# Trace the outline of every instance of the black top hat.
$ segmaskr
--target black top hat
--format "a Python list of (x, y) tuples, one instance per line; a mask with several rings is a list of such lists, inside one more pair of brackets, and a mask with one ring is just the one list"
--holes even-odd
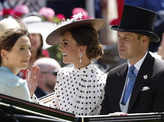
[(152, 42), (159, 42), (160, 40), (158, 36), (153, 32), (153, 28), (154, 22), (156, 15), (156, 13), (152, 11), (138, 7), (131, 6), (127, 5), (125, 5), (124, 8), (122, 17), (121, 22), (119, 26), (112, 26), (112, 29), (115, 30), (123, 32), (133, 32), (140, 33), (146, 35), (150, 37)]

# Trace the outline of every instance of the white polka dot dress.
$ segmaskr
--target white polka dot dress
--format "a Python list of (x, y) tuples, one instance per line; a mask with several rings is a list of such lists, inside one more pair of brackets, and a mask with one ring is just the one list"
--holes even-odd
[(57, 82), (55, 88), (55, 95), (58, 99), (56, 101), (60, 110), (65, 111), (72, 113), (76, 115), (98, 115), (100, 111), (101, 107), (100, 105), (103, 99), (104, 93), (104, 88), (106, 80), (106, 77), (107, 75), (97, 68), (96, 64), (91, 64), (86, 67), (81, 69), (77, 69), (74, 67), (66, 67), (61, 69), (57, 76)]

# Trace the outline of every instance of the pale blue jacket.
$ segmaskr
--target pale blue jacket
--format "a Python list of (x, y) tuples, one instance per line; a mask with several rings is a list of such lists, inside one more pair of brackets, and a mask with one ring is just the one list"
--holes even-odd
[(17, 76), (6, 67), (1, 66), (0, 69), (0, 94), (4, 94), (10, 96), (18, 98), (29, 101), (31, 101), (30, 94), (27, 84), (26, 80), (24, 80), (21, 78)]

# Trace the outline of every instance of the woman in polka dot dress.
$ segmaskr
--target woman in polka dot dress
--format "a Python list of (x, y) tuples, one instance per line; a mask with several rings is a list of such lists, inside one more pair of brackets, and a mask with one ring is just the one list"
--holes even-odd
[(55, 88), (55, 97), (54, 101), (53, 106), (63, 111), (67, 111), (76, 115), (98, 115), (100, 111), (101, 107), (101, 103), (103, 99), (104, 93), (104, 87), (106, 80), (106, 74), (101, 71), (94, 63), (93, 60), (100, 58), (103, 54), (103, 50), (98, 40), (98, 35), (97, 31), (101, 29), (104, 24), (104, 20), (100, 19), (92, 19), (88, 20), (84, 20), (74, 21), (70, 23), (64, 25), (54, 31), (48, 36), (47, 41), (48, 44), (59, 44), (60, 49), (63, 54), (63, 62), (67, 64), (70, 63), (74, 65), (70, 67), (64, 67), (58, 72), (57, 77), (57, 82)]

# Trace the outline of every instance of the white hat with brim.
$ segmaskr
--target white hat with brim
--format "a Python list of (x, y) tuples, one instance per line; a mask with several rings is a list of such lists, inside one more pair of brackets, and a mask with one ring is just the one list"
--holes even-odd
[(46, 39), (49, 34), (53, 31), (56, 26), (56, 24), (51, 22), (45, 22), (47, 21), (43, 22), (36, 22), (27, 24), (27, 28), (29, 33), (37, 33), (42, 35), (43, 41), (43, 49), (46, 49), (52, 46), (53, 45), (49, 45), (46, 43)]
[(68, 21), (64, 22), (56, 26), (56, 27), (48, 36), (46, 40), (46, 42), (50, 45), (55, 45), (59, 43), (62, 39), (62, 33), (65, 31), (75, 27), (79, 27), (85, 25), (90, 25), (97, 31), (98, 31), (104, 27), (105, 26), (105, 22), (104, 19), (86, 19), (88, 20), (84, 20)]
[(41, 35), (43, 39), (43, 49), (46, 49), (52, 46), (53, 45), (48, 45), (45, 40), (46, 40), (47, 36), (53, 31), (56, 26), (56, 24), (52, 22), (44, 21), (41, 20), (43, 19), (39, 16), (31, 15), (33, 16), (29, 16), (22, 19), (24, 23), (25, 23), (29, 33), (32, 33), (41, 34)]

